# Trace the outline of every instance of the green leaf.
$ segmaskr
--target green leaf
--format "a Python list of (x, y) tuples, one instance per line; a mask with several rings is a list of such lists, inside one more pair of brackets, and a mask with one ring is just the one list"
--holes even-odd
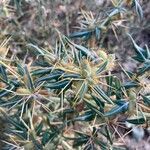
[[(1, 107), (6, 107), (9, 108), (12, 107), (13, 105), (18, 104), (19, 105), (21, 102), (20, 100), (23, 98), (20, 96), (15, 95), (15, 96), (12, 97), (10, 99), (7, 99), (7, 100), (0, 100), (0, 105)], [(20, 101), (20, 102), (19, 101)], [(19, 102), (19, 103), (18, 103)]]
[(146, 58), (150, 60), (150, 51), (148, 47), (147, 46), (146, 44), (146, 51), (145, 49), (146, 53)]
[(48, 142), (50, 135), (51, 134), (47, 131), (46, 130), (42, 136), (42, 144), (44, 145)]
[(19, 63), (17, 63), (17, 65), (18, 73), (22, 76), (24, 76), (25, 72), (25, 71), (21, 64)]
[(35, 132), (36, 130), (36, 134), (38, 137), (41, 133), (43, 128), (43, 122), (42, 122), (36, 127)]
[(37, 46), (31, 43), (26, 46), (33, 48), (38, 51), (39, 54), (44, 55), (44, 53), (42, 49), (41, 49)]
[(88, 83), (86, 81), (82, 83), (81, 87), (78, 92), (78, 96), (81, 100), (83, 98), (85, 94), (88, 90)]
[(60, 77), (65, 78), (71, 78), (72, 79), (77, 78), (81, 78), (81, 75), (79, 74), (75, 74), (67, 73), (65, 74), (64, 74)]
[(92, 121), (95, 115), (96, 114), (91, 111), (88, 111), (84, 113), (84, 114), (77, 117), (72, 120), (76, 121)]
[(101, 134), (107, 138), (107, 141), (108, 139), (111, 145), (113, 144), (112, 134), (110, 130), (108, 125), (107, 124), (103, 124), (105, 125), (102, 125), (100, 129), (98, 130)]
[(101, 30), (98, 26), (97, 28), (96, 26), (95, 31), (96, 40), (100, 40), (100, 36)]
[(77, 147), (87, 143), (89, 139), (88, 137), (82, 137), (75, 139), (73, 145), (73, 147)]
[(90, 109), (101, 117), (103, 118), (103, 113), (102, 113), (94, 106), (89, 102), (88, 102), (85, 100), (87, 107), (91, 108)]
[(35, 139), (34, 135), (31, 133), (30, 137), (34, 145), (34, 149), (37, 150), (43, 150), (42, 146), (37, 139)]
[(9, 127), (11, 128), (8, 128), (8, 132), (9, 134), (13, 134), (23, 139), (24, 141), (26, 139), (27, 140), (28, 133), (27, 132), (28, 130), (25, 125), (21, 122), (19, 118), (14, 116), (9, 116), (6, 114), (4, 114), (5, 117), (7, 122), (10, 126)]
[(85, 55), (93, 60), (94, 58), (95, 60), (96, 55), (95, 57), (94, 52), (93, 54), (90, 50), (83, 46), (75, 44), (75, 43), (70, 42), (70, 44), (72, 44), (76, 49), (80, 51)]
[(4, 66), (0, 65), (0, 76), (1, 76), (4, 81), (5, 79), (5, 82), (8, 82), (7, 73), (6, 72), (6, 68)]
[(132, 119), (127, 119), (126, 121), (133, 124), (139, 125), (140, 124), (144, 124), (146, 120), (144, 119), (146, 118), (140, 117), (136, 117)]
[(11, 128), (7, 129), (7, 134), (10, 134), (19, 138), (22, 140), (26, 140), (27, 138), (27, 131), (23, 131), (25, 132), (19, 130), (15, 130)]
[(127, 100), (125, 99), (117, 99), (119, 100), (115, 100), (114, 103), (120, 106), (124, 105), (125, 104)]
[(32, 71), (31, 70), (31, 74), (32, 76), (43, 75), (47, 74), (51, 72), (52, 68), (46, 68), (42, 69), (39, 69)]
[(95, 53), (93, 53), (88, 49), (80, 45), (75, 45), (75, 47), (79, 50), (85, 55), (86, 55), (93, 60), (94, 59), (97, 57), (93, 54)]
[(136, 82), (134, 81), (128, 81), (130, 82), (126, 82), (123, 84), (123, 88), (124, 87), (127, 89), (137, 87), (140, 85)]
[(109, 19), (114, 16), (121, 13), (123, 13), (127, 10), (124, 8), (119, 6), (119, 4), (121, 1), (119, 1), (118, 5), (117, 3), (118, 6), (117, 6), (113, 9), (111, 11), (109, 15), (108, 14)]
[(95, 86), (94, 89), (96, 93), (97, 94), (109, 103), (114, 104), (113, 102), (106, 94), (99, 86)]
[(108, 136), (106, 136), (112, 146), (113, 143), (112, 136), (112, 133), (111, 133), (109, 128), (107, 124), (105, 127), (106, 135)]
[(109, 146), (108, 144), (96, 138), (95, 137), (94, 141), (96, 144), (100, 146), (101, 150), (107, 150)]
[(138, 1), (139, 0), (134, 0), (133, 3), (133, 4), (135, 7), (137, 13), (141, 20), (143, 17), (143, 11), (141, 6)]
[(143, 51), (145, 51), (143, 49), (136, 44), (134, 40), (130, 34), (127, 35), (131, 38), (133, 44), (138, 57), (139, 57), (144, 63), (146, 59), (142, 52)]
[(27, 78), (27, 86), (29, 90), (34, 91), (34, 85), (30, 74), (28, 70), (27, 66), (24, 67), (25, 71), (25, 75)]
[[(47, 57), (46, 53), (43, 57), (42, 55), (38, 56), (37, 60), (36, 58), (34, 62), (33, 60), (32, 66), (38, 66), (44, 68), (49, 68), (52, 66), (48, 63), (51, 63), (46, 60), (48, 59), (45, 59), (46, 55)], [(37, 55), (36, 53), (35, 55)], [(45, 57), (44, 57), (44, 56), (45, 56)]]
[(50, 132), (48, 129), (43, 133), (42, 138), (42, 144), (45, 145), (49, 142), (51, 142), (56, 136), (57, 138), (58, 132), (57, 131), (55, 132)]
[(144, 73), (145, 73), (145, 72), (150, 70), (150, 60), (149, 60), (145, 62), (142, 68), (141, 66), (138, 71), (138, 75), (140, 75)]
[(92, 96), (93, 100), (95, 101), (99, 108), (99, 111), (102, 113), (104, 113), (104, 108), (105, 104), (102, 100), (101, 102), (101, 99), (93, 95)]
[(66, 87), (67, 88), (70, 84), (71, 83), (70, 80), (69, 80), (63, 79), (65, 80), (57, 81), (59, 82), (50, 83), (43, 85), (43, 87), (53, 89), (61, 89)]
[(106, 69), (108, 62), (109, 61), (105, 61), (99, 68), (96, 72), (98, 74), (99, 74)]
[(121, 84), (120, 80), (116, 77), (114, 77), (113, 81), (114, 79), (114, 88), (118, 90), (121, 88)]
[(14, 91), (15, 87), (14, 85), (10, 85), (12, 86), (7, 86), (5, 89), (1, 90), (0, 91), (0, 98), (2, 98), (2, 97), (10, 95), (12, 92), (10, 91)]
[(128, 150), (126, 148), (114, 146), (112, 149), (113, 150)]
[(72, 38), (77, 38), (80, 37), (78, 38), (82, 37), (92, 35), (92, 32), (94, 31), (79, 31), (81, 32), (76, 32), (70, 35), (69, 37)]
[(150, 96), (146, 96), (142, 95), (142, 96), (144, 103), (148, 105), (149, 107), (150, 105)]
[(106, 78), (107, 86), (108, 84), (107, 91), (107, 95), (110, 96), (112, 95), (113, 89), (113, 76), (107, 76)]
[(122, 92), (121, 87), (122, 89), (122, 84), (120, 80), (121, 79), (119, 79), (115, 76), (114, 76), (110, 75), (112, 76), (107, 76), (106, 79), (108, 85), (107, 90), (107, 94), (108, 96), (115, 95), (116, 95), (117, 100), (118, 99), (121, 99), (122, 97)]
[(17, 8), (15, 8), (18, 14), (19, 15), (23, 15), (22, 6), (22, 1), (20, 0), (21, 1), (17, 0), (14, 0), (15, 6)]
[(131, 79), (135, 74), (134, 73), (130, 71), (126, 71), (126, 72), (129, 76)]
[(43, 76), (42, 77), (37, 79), (35, 82), (35, 86), (36, 86), (42, 82), (45, 81), (50, 81), (55, 79), (56, 81), (62, 74), (62, 72), (53, 72), (49, 75)]
[(140, 58), (142, 57), (135, 55), (137, 56), (133, 56), (132, 58), (137, 61), (143, 63), (143, 58)]
[(113, 90), (115, 94), (117, 99), (120, 98), (122, 98), (122, 89), (121, 91), (122, 84), (120, 80), (116, 77), (113, 77), (113, 88), (114, 86)]
[(129, 103), (127, 102), (122, 105), (117, 106), (113, 108), (109, 111), (104, 114), (104, 116), (109, 117), (109, 116), (113, 116), (123, 112), (127, 111)]

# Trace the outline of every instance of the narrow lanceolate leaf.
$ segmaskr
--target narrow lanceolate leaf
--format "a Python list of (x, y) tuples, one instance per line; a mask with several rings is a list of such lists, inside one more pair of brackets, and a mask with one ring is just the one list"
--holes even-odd
[(52, 73), (50, 75), (44, 76), (43, 76), (35, 81), (35, 85), (37, 85), (42, 82), (45, 81), (50, 81), (55, 79), (56, 80), (63, 74), (60, 72), (56, 72)]
[(122, 105), (117, 106), (113, 108), (109, 111), (104, 114), (104, 116), (108, 117), (111, 116), (116, 115), (123, 112), (127, 111), (129, 103), (127, 102)]
[(94, 140), (96, 144), (100, 146), (101, 150), (107, 150), (109, 146), (108, 143), (106, 143), (100, 140), (97, 139), (99, 138), (95, 138)]
[(76, 44), (67, 39), (68, 42), (72, 45), (78, 50), (83, 53), (83, 54), (87, 56), (93, 60), (96, 56), (95, 57), (94, 52), (93, 54), (90, 50), (83, 46), (79, 45)]
[(114, 77), (114, 88), (118, 90), (119, 89), (121, 88), (121, 81), (116, 77)]
[(143, 63), (143, 58), (139, 57), (141, 56), (136, 55), (132, 57), (133, 59), (139, 62)]
[(146, 55), (147, 59), (149, 59), (150, 61), (150, 50), (146, 44)]
[(25, 71), (25, 78), (27, 85), (28, 89), (34, 91), (34, 85), (30, 74), (28, 70), (27, 66), (24, 67)]
[[(13, 125), (13, 127), (17, 130), (23, 131), (27, 131), (27, 130), (26, 126), (23, 125), (21, 121), (17, 118), (13, 118), (10, 116), (9, 116), (5, 113), (4, 115), (6, 119), (8, 122), (9, 123), (12, 125)], [(17, 119), (19, 120), (16, 120)]]
[(83, 84), (82, 84), (80, 89), (79, 90), (77, 94), (79, 95), (77, 95), (81, 100), (83, 98), (88, 89), (88, 83), (87, 82), (83, 82)]
[(142, 124), (146, 122), (144, 121), (146, 121), (144, 117), (136, 117), (134, 118), (125, 120), (127, 121), (127, 122), (138, 125), (138, 124)]
[(97, 40), (101, 39), (100, 38), (100, 34), (101, 32), (100, 28), (96, 27), (95, 30), (95, 35)]
[(113, 148), (111, 149), (116, 150), (125, 150), (127, 149), (119, 146), (113, 146)]
[(0, 90), (0, 98), (3, 98), (1, 97), (7, 96), (12, 93), (11, 90), (12, 92), (15, 88), (16, 87), (12, 85), (7, 87), (5, 88), (7, 89)]
[(111, 96), (111, 95), (113, 91), (113, 76), (107, 76), (106, 78), (107, 86), (108, 84), (107, 91), (107, 95), (110, 96)]
[(81, 75), (79, 74), (75, 74), (67, 73), (63, 75), (62, 74), (62, 78), (71, 78), (72, 79), (77, 78), (81, 78)]
[(101, 117), (103, 117), (103, 113), (102, 113), (94, 106), (89, 102), (87, 101), (85, 101), (87, 106), (94, 112)]
[(114, 103), (120, 106), (124, 105), (125, 104), (127, 100), (125, 99), (118, 99), (120, 100), (115, 100)]
[(90, 31), (86, 30), (88, 31), (84, 31), (76, 32), (74, 33), (69, 36), (71, 38), (77, 38), (80, 37), (78, 38), (91, 35), (93, 31)]
[(7, 73), (6, 72), (6, 68), (4, 66), (0, 65), (0, 78), (1, 76), (4, 81), (5, 79), (5, 82), (8, 82)]
[(134, 73), (130, 71), (126, 71), (127, 75), (131, 78), (135, 75)]
[(34, 149), (37, 150), (43, 150), (42, 146), (38, 140), (36, 139), (35, 138), (33, 133), (31, 133), (30, 137), (34, 145)]
[(39, 54), (44, 55), (44, 52), (41, 50), (43, 49), (41, 49), (37, 46), (31, 43), (31, 44), (26, 45), (32, 48), (33, 48), (39, 52)]
[(27, 131), (23, 130), (25, 131), (16, 130), (12, 130), (14, 129), (11, 128), (7, 129), (8, 134), (10, 134), (17, 137), (18, 139), (25, 140), (27, 139)]
[(112, 145), (113, 141), (112, 140), (112, 135), (111, 131), (109, 127), (109, 125), (105, 124), (103, 124), (99, 130), (100, 133), (107, 138), (107, 141), (108, 139), (111, 145)]
[(87, 111), (89, 112), (85, 112), (85, 114), (79, 116), (73, 119), (75, 121), (89, 121), (93, 120), (93, 119), (95, 115), (96, 114), (91, 111)]
[(17, 65), (18, 73), (22, 76), (24, 76), (25, 72), (25, 71), (21, 64), (17, 63)]
[(141, 6), (138, 1), (139, 0), (134, 0), (133, 2), (135, 6), (136, 12), (140, 18), (141, 20), (143, 17), (143, 11)]
[[(46, 144), (49, 140), (52, 134), (53, 133), (51, 133), (47, 130), (43, 133), (42, 138), (42, 144), (45, 145), (46, 145)], [(55, 136), (55, 132), (53, 135)]]
[(144, 62), (146, 59), (143, 53), (142, 53), (144, 50), (136, 44), (134, 40), (130, 34), (128, 34), (131, 39), (134, 46), (135, 50), (137, 54), (137, 58), (138, 57)]
[(74, 139), (73, 147), (81, 146), (82, 145), (87, 143), (89, 139), (90, 138), (85, 137), (82, 137)]
[(104, 99), (104, 101), (107, 101), (109, 103), (114, 104), (110, 97), (107, 96), (107, 95), (99, 86), (95, 86), (94, 88), (94, 92)]
[(139, 68), (138, 73), (138, 75), (140, 75), (146, 72), (146, 71), (150, 71), (150, 60), (148, 60), (148, 62), (147, 60), (141, 68)]
[(66, 89), (68, 85), (69, 86), (70, 85), (70, 81), (68, 80), (62, 80), (57, 82), (51, 83), (50, 83), (43, 85), (43, 87), (53, 89), (61, 89), (66, 87)]
[(105, 128), (106, 133), (107, 137), (110, 142), (111, 146), (113, 144), (112, 135), (111, 131), (110, 130), (108, 125), (106, 125)]
[(104, 113), (104, 108), (105, 104), (101, 99), (97, 97), (92, 95), (93, 100), (95, 101), (99, 108), (99, 111), (102, 113)]
[(20, 100), (23, 98), (20, 96), (14, 95), (16, 96), (14, 96), (9, 99), (6, 100), (8, 101), (4, 100), (5, 101), (1, 100), (0, 103), (0, 107), (5, 107), (9, 108), (16, 104), (17, 102), (18, 106), (21, 102)]
[(99, 74), (105, 70), (107, 66), (108, 62), (109, 61), (105, 61), (99, 68), (96, 73)]
[(124, 87), (127, 89), (137, 87), (140, 85), (138, 83), (133, 81), (128, 81), (130, 82), (126, 82), (123, 84), (123, 88)]
[(45, 69), (38, 69), (31, 72), (31, 75), (34, 76), (47, 74), (51, 72), (52, 68), (47, 68), (49, 69), (43, 68)]
[(150, 105), (150, 96), (146, 96), (142, 95), (142, 96), (144, 103), (148, 105), (149, 107)]
[(58, 129), (57, 129), (54, 131), (51, 130), (51, 131), (47, 129), (43, 134), (42, 137), (42, 144), (45, 145), (45, 149), (48, 150), (50, 144), (51, 144), (51, 147), (54, 143), (55, 138), (56, 140), (55, 142), (57, 143), (57, 137), (59, 133)]
[(93, 53), (88, 49), (83, 46), (75, 44), (74, 46), (77, 48), (75, 49), (77, 49), (83, 53), (85, 55), (86, 55), (93, 60), (95, 57)]

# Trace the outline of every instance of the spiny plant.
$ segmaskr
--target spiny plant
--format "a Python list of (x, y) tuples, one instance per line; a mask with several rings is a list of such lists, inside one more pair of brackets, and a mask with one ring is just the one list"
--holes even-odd
[[(121, 134), (118, 128), (124, 129), (127, 122), (138, 126), (141, 125), (144, 127), (149, 126), (150, 110), (150, 84), (149, 80), (150, 68), (150, 51), (148, 47), (142, 48), (138, 46), (130, 34), (128, 36), (133, 44), (135, 51), (135, 55), (133, 59), (139, 62), (139, 66), (135, 73), (121, 68), (127, 78), (124, 82), (112, 72), (116, 69), (117, 61), (114, 54), (111, 54), (103, 48), (103, 34), (108, 34), (110, 27), (115, 31), (112, 25), (115, 21), (120, 21), (126, 11), (124, 4), (130, 4), (135, 5), (137, 13), (142, 17), (142, 10), (137, 0), (134, 1), (123, 1), (112, 1), (115, 8), (108, 12), (107, 17), (101, 20), (95, 18), (91, 12), (81, 11), (83, 17), (81, 22), (80, 31), (72, 34), (68, 37), (62, 34), (56, 29), (58, 34), (58, 38), (54, 47), (50, 49), (46, 49), (30, 43), (25, 46), (34, 53), (35, 58), (27, 61), (25, 56), (24, 60), (20, 60), (17, 56), (10, 53), (8, 45), (9, 38), (5, 39), (0, 46), (0, 108), (1, 116), (5, 121), (8, 127), (4, 131), (5, 138), (1, 139), (4, 144), (3, 149), (16, 149), (35, 150), (70, 149), (125, 149), (123, 138), (129, 133), (126, 129), (124, 135)], [(81, 44), (77, 44), (71, 38), (81, 38)], [(122, 139), (122, 143), (118, 143), (118, 137)]]

